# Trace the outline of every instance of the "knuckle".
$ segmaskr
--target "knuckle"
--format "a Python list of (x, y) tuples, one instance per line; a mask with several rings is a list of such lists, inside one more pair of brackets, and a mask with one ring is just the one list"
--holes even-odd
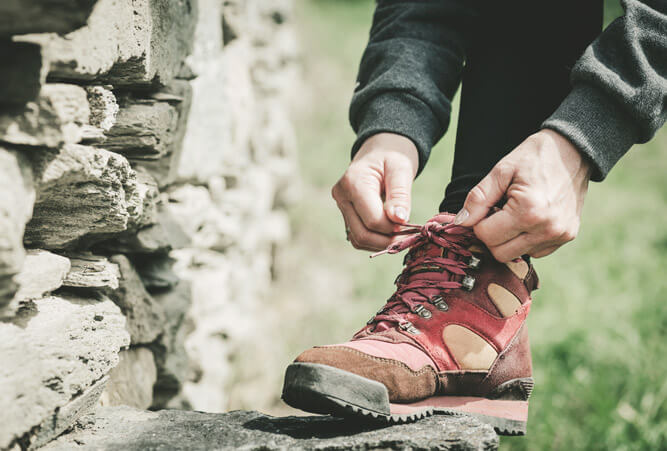
[(562, 235), (562, 238), (564, 242), (569, 242), (574, 240), (577, 236), (577, 231), (575, 230), (570, 229), (565, 231), (564, 231)]
[(505, 179), (509, 178), (513, 175), (514, 171), (514, 167), (509, 163), (504, 161), (499, 161), (495, 166), (493, 170), (494, 174), (497, 178), (505, 180)]
[(554, 221), (550, 221), (546, 223), (544, 230), (544, 235), (546, 239), (551, 240), (556, 240), (561, 238), (566, 232), (566, 230), (561, 223)]
[(471, 189), (467, 196), (466, 202), (468, 203), (479, 204), (484, 203), (487, 197), (485, 193), (482, 188), (478, 185), (477, 185)]
[(393, 186), (389, 188), (388, 193), (389, 198), (401, 200), (405, 200), (409, 199), (411, 193), (409, 187), (399, 186)]
[(377, 230), (381, 229), (383, 225), (383, 221), (379, 218), (377, 217), (373, 217), (365, 220), (364, 223), (368, 229), (373, 230)]
[(360, 231), (355, 234), (355, 238), (358, 244), (363, 245), (368, 245), (369, 243), (370, 235), (367, 231), (363, 230), (364, 231)]
[(527, 209), (522, 216), (522, 222), (529, 226), (535, 226), (545, 224), (548, 220), (548, 215), (545, 210), (545, 209), (535, 205), (532, 205)]
[(331, 190), (331, 195), (334, 200), (338, 200), (340, 196), (340, 190), (341, 190), (340, 186), (340, 182), (336, 182), (338, 183), (334, 184)]

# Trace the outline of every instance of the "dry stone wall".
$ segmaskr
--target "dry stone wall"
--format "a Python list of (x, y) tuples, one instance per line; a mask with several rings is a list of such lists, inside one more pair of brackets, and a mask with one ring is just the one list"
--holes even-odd
[(129, 405), (140, 409), (175, 407), (225, 411), (236, 370), (230, 360), (263, 332), (263, 306), (270, 293), (274, 250), (288, 239), (289, 227), (284, 210), (296, 194), (295, 145), (286, 109), (296, 86), (297, 69), (290, 1), (240, 0), (7, 0), (0, 5), (0, 141), (0, 434), (0, 449), (32, 449), (48, 443), (96, 406)]

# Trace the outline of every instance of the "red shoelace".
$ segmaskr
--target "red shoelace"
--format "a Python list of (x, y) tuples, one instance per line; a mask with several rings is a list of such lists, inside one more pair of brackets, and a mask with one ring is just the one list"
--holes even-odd
[[(455, 258), (428, 256), (409, 258), (402, 272), (396, 280), (397, 290), (379, 312), (370, 320), (369, 324), (385, 322), (395, 323), (404, 328), (413, 327), (404, 317), (405, 313), (423, 311), (423, 304), (433, 298), (421, 290), (437, 291), (441, 294), (462, 287), (462, 283), (457, 280), (451, 280), (453, 275), (465, 276), (468, 264), (462, 257), (469, 257), (473, 254), (465, 247), (470, 243), (474, 236), (470, 228), (455, 225), (451, 223), (441, 224), (437, 222), (427, 222), (424, 226), (408, 224), (397, 234), (406, 235), (403, 239), (390, 245), (387, 249), (371, 255), (372, 258), (386, 253), (395, 254), (410, 248), (410, 252), (432, 243), (460, 257), (459, 259)], [(423, 266), (451, 276), (432, 280), (419, 279), (408, 281), (414, 269)]]

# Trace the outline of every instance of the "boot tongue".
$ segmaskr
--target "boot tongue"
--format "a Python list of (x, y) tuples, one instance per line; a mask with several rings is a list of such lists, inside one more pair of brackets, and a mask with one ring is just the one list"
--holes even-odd
[[(435, 280), (439, 281), (448, 280), (453, 276), (448, 272), (435, 266), (427, 264), (412, 266), (406, 276), (404, 276), (404, 282), (408, 283), (417, 280)], [(410, 251), (408, 259), (413, 261), (424, 257), (457, 258), (446, 249), (433, 243), (428, 243), (421, 247)], [(439, 213), (432, 218), (427, 222), (437, 222), (441, 224), (453, 222), (455, 215), (447, 213)]]

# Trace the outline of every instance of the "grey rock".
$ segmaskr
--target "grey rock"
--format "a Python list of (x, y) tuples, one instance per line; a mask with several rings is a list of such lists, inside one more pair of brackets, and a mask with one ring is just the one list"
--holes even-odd
[(4, 36), (16, 34), (49, 32), (67, 33), (85, 24), (87, 19), (96, 0), (62, 0), (54, 1), (32, 0), (3, 0), (0, 4), (0, 36)]
[(492, 428), (468, 417), (446, 416), (436, 416), (410, 424), (386, 427), (363, 425), (356, 422), (319, 416), (299, 417), (274, 417), (251, 411), (235, 411), (227, 413), (209, 413), (166, 410), (155, 412), (142, 411), (126, 407), (99, 408), (95, 413), (80, 419), (73, 431), (62, 436), (47, 446), (44, 450), (68, 450), (75, 449), (120, 450), (124, 451), (169, 449), (176, 450), (240, 449), (245, 450), (375, 450), (386, 449), (409, 450), (495, 450), (498, 446), (498, 438)]
[(86, 88), (91, 112), (90, 119), (90, 124), (98, 128), (104, 132), (109, 130), (115, 123), (119, 108), (116, 98), (112, 91), (102, 86), (91, 86)]
[(76, 288), (95, 289), (107, 292), (119, 289), (121, 274), (118, 265), (109, 261), (106, 257), (99, 256), (88, 253), (86, 254), (70, 254), (71, 269), (67, 274), (63, 282), (63, 286), (71, 288)]
[(112, 152), (83, 145), (69, 144), (56, 151), (35, 151), (30, 153), (34, 169), (38, 194), (32, 218), (26, 228), (25, 243), (32, 247), (51, 249), (63, 249), (104, 240), (128, 229), (137, 228), (147, 225), (154, 220), (157, 191), (154, 181), (149, 181), (147, 175), (142, 175), (141, 182), (125, 158)]
[(63, 37), (54, 34), (30, 35), (24, 38), (41, 44), (51, 63), (49, 76), (54, 79), (91, 81), (98, 80), (110, 83), (116, 86), (148, 86), (167, 84), (180, 68), (182, 61), (190, 50), (197, 4), (194, 0), (174, 0), (170, 1), (150, 0), (98, 0), (85, 26)]
[(177, 119), (165, 140), (167, 144), (163, 153), (156, 159), (133, 159), (132, 154), (127, 154), (136, 166), (144, 167), (158, 182), (160, 188), (170, 185), (178, 178), (178, 165), (181, 157), (183, 142), (187, 127), (192, 98), (192, 87), (188, 81), (175, 79), (160, 91), (153, 94), (152, 98), (157, 101), (169, 103), (175, 110)]
[(23, 238), (25, 226), (32, 214), (35, 197), (31, 167), (29, 161), (22, 153), (6, 149), (0, 146), (0, 198), (0, 310), (12, 299), (18, 286), (11, 278), (22, 269), (24, 257)]
[(109, 295), (119, 306), (127, 319), (127, 328), (130, 333), (132, 344), (146, 344), (155, 340), (164, 330), (165, 315), (162, 305), (158, 304), (145, 289), (141, 279), (126, 256), (120, 254), (111, 256), (110, 260), (120, 268), (121, 275), (120, 286)]
[(185, 247), (190, 243), (189, 238), (167, 210), (159, 203), (158, 208), (156, 223), (143, 228), (133, 233), (125, 233), (112, 240), (98, 244), (100, 248), (115, 252), (135, 254), (167, 254), (170, 250)]
[(109, 374), (109, 380), (100, 399), (100, 406), (111, 406), (126, 405), (146, 410), (152, 404), (153, 386), (156, 380), (157, 372), (153, 355), (147, 348), (139, 347), (121, 351), (119, 363)]
[(41, 47), (35, 44), (0, 40), (0, 61), (6, 62), (0, 74), (0, 104), (21, 106), (28, 102), (36, 99), (43, 81)]
[(86, 91), (78, 86), (67, 84), (54, 83), (43, 85), (36, 101), (27, 103), (20, 111), (10, 111), (0, 115), (0, 140), (13, 145), (56, 148), (63, 143), (76, 143), (82, 140), (83, 134), (83, 127), (89, 125), (90, 112)]
[(0, 448), (7, 448), (34, 428), (53, 416), (55, 412), (102, 378), (118, 361), (118, 351), (129, 344), (129, 335), (125, 329), (125, 319), (116, 305), (109, 298), (89, 299), (71, 295), (58, 295), (24, 303), (12, 320), (0, 322), (0, 422)]
[(15, 296), (14, 301), (19, 302), (31, 299), (36, 299), (61, 287), (71, 267), (70, 261), (68, 258), (43, 250), (28, 250), (20, 273), (15, 276), (14, 280), (21, 286)]
[(157, 380), (155, 384), (152, 408), (166, 408), (172, 399), (179, 394), (183, 384), (189, 376), (191, 364), (185, 348), (185, 341), (187, 336), (193, 329), (193, 324), (188, 315), (191, 302), (191, 283), (181, 280), (174, 289), (155, 294), (153, 299), (164, 308), (166, 321), (164, 333), (150, 347), (154, 354), (158, 372)]
[(60, 408), (55, 410), (53, 414), (42, 422), (38, 427), (21, 440), (25, 443), (30, 443), (29, 450), (36, 449), (48, 443), (74, 424), (77, 419), (93, 410), (96, 406), (108, 381), (108, 377), (105, 376)]
[(157, 101), (153, 99), (140, 99), (130, 96), (118, 98), (120, 108), (114, 126), (105, 134), (106, 138), (104, 145), (106, 149), (120, 153), (133, 160), (158, 159), (167, 154), (172, 141), (172, 137), (178, 121), (177, 109), (167, 102)]

